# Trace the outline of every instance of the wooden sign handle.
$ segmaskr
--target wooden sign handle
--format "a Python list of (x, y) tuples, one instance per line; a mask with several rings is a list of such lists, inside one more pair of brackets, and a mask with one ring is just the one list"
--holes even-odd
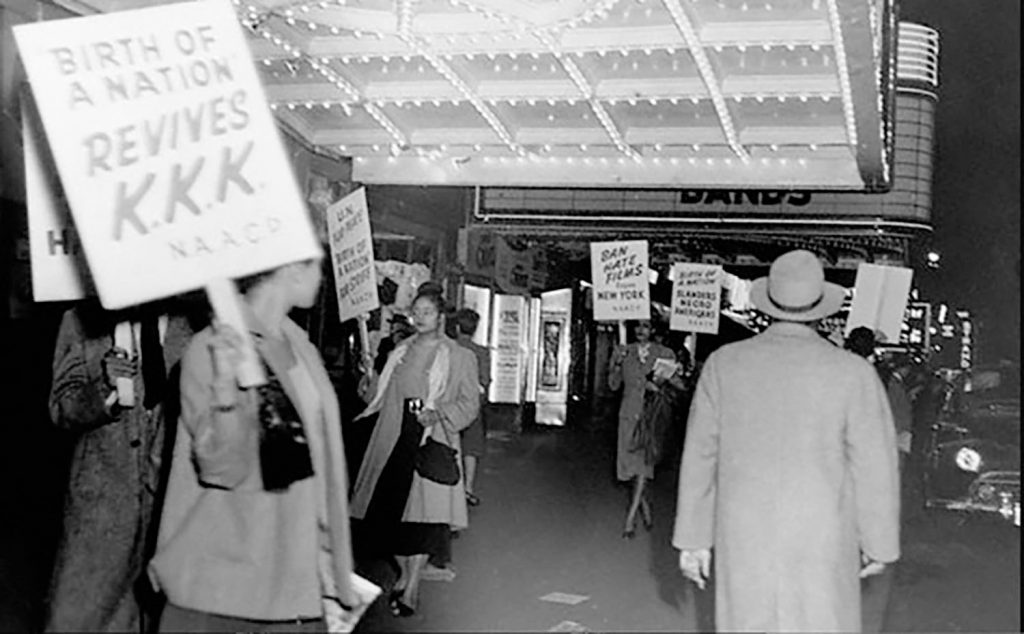
[(623, 345), (627, 345), (627, 333), (626, 322), (620, 320), (618, 323), (618, 334), (619, 344)]
[(368, 319), (368, 314), (360, 314), (357, 318), (362, 355), (364, 366), (369, 372), (373, 367), (369, 346)]
[[(131, 321), (125, 321), (116, 324), (114, 332), (114, 344), (116, 348), (126, 353), (131, 358), (135, 358), (136, 355)], [(118, 405), (129, 408), (134, 406), (135, 401), (134, 384), (131, 378), (119, 377), (116, 381), (116, 386), (118, 398)]]
[(237, 380), (240, 387), (247, 388), (265, 384), (267, 380), (240, 307), (241, 299), (232, 280), (225, 278), (218, 278), (208, 282), (205, 287), (209, 299), (218, 320), (232, 327), (242, 339), (242, 358), (237, 368)]

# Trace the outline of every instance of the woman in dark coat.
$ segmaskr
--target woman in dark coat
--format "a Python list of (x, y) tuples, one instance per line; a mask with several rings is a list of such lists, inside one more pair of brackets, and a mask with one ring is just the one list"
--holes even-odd
[[(172, 395), (174, 383), (166, 378), (179, 359), (193, 331), (184, 317), (147, 314), (141, 309), (111, 314), (90, 300), (64, 313), (55, 348), (49, 408), (53, 424), (76, 435), (64, 510), (64, 530), (58, 547), (48, 600), (47, 631), (139, 631), (144, 625), (135, 586), (144, 570), (160, 479), (164, 436), (165, 409), (177, 401)], [(114, 333), (117, 322), (132, 323), (135, 354), (115, 348)], [(118, 377), (132, 380), (135, 394), (135, 405), (122, 407), (117, 403), (116, 386)], [(147, 364), (145, 381), (142, 366), (150, 349), (163, 357), (154, 366)], [(148, 348), (150, 333), (158, 338), (155, 348)], [(163, 369), (163, 378), (148, 371)]]

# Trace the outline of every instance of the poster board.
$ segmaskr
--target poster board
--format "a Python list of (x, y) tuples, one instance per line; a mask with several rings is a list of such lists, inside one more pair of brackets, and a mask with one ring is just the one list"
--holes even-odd
[(376, 264), (374, 260), (371, 228), (364, 188), (360, 188), (326, 208), (327, 229), (338, 304), (339, 320), (343, 322), (355, 317), (366, 314), (380, 306), (377, 288)]
[(674, 263), (672, 272), (673, 284), (670, 323), (671, 330), (701, 333), (717, 334), (719, 329), (721, 298), (721, 289), (724, 271), (720, 265), (689, 263)]
[(493, 321), (492, 325), (491, 382), (489, 393), (490, 402), (517, 404), (522, 401), (524, 367), (525, 357), (523, 346), (527, 330), (526, 298), (521, 296), (496, 294), (494, 300)]
[(895, 344), (900, 341), (901, 328), (909, 299), (913, 274), (913, 269), (862, 263), (858, 268), (855, 284), (854, 295), (844, 335), (848, 336), (853, 329), (860, 326), (865, 326), (882, 333), (885, 339), (879, 343)]
[(650, 320), (649, 276), (648, 267), (648, 242), (644, 240), (591, 243), (591, 269), (593, 289), (593, 311), (595, 320)]
[(99, 296), (105, 308), (115, 309), (193, 290), (218, 277), (235, 278), (322, 255), (231, 2), (210, 0), (14, 26), (14, 35)]
[(81, 248), (80, 242), (53, 165), (48, 154), (43, 133), (34, 110), (28, 103), (29, 99), (26, 94), (21, 109), (23, 128), (23, 143), (25, 170), (25, 189), (28, 225), (31, 279), (33, 301), (40, 302), (79, 300), (96, 293)]

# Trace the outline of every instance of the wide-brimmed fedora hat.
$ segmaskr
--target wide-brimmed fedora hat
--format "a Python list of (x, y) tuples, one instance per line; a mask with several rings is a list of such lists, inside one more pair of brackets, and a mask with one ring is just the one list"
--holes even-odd
[(795, 250), (778, 257), (771, 265), (768, 276), (755, 280), (751, 286), (750, 299), (754, 306), (762, 312), (777, 319), (800, 322), (814, 321), (836, 313), (841, 307), (846, 292), (841, 286), (825, 281), (823, 268), (817, 256), (807, 250)]

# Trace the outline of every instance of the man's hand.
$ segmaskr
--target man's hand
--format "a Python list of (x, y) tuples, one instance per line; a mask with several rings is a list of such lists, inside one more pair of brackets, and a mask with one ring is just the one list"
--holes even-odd
[(104, 375), (109, 387), (113, 389), (117, 389), (117, 378), (123, 378), (132, 379), (138, 371), (138, 365), (136, 360), (129, 358), (128, 353), (120, 348), (114, 348), (106, 353), (102, 360)]
[(710, 549), (685, 550), (680, 550), (679, 563), (680, 569), (685, 577), (691, 580), (697, 585), (699, 589), (704, 590), (706, 582), (710, 575), (711, 555)]
[(882, 562), (871, 559), (868, 555), (862, 552), (861, 555), (862, 566), (860, 571), (859, 576), (862, 579), (882, 573), (886, 568), (886, 564)]

